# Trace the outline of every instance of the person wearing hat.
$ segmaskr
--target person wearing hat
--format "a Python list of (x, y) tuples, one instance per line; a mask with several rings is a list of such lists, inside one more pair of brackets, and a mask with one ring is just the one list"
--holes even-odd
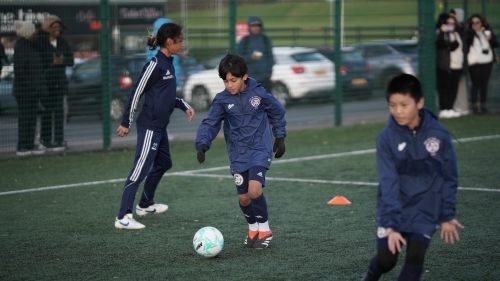
[(260, 17), (256, 16), (251, 16), (248, 18), (249, 34), (248, 36), (242, 38), (239, 44), (238, 49), (239, 54), (246, 60), (248, 66), (249, 74), (266, 89), (267, 92), (271, 92), (272, 88), (271, 75), (272, 77), (272, 69), (275, 63), (272, 48), (273, 47), (271, 39), (263, 33), (263, 23)]
[[(40, 33), (39, 47), (42, 57), (47, 84), (48, 94), (42, 98), (42, 104), (44, 108), (42, 119), (41, 139), (49, 151), (61, 151), (66, 149), (66, 143), (64, 140), (64, 131), (63, 127), (64, 119), (64, 113), (63, 102), (64, 96), (68, 94), (68, 80), (66, 76), (66, 67), (72, 67), (74, 64), (74, 56), (69, 44), (61, 35), (62, 31), (66, 29), (60, 18), (54, 15), (49, 15), (44, 20), (42, 24), (42, 29)], [(54, 139), (52, 142), (52, 132), (54, 129)], [(54, 113), (54, 122), (52, 122), (52, 116)]]
[(18, 131), (17, 156), (27, 156), (33, 154), (41, 154), (45, 153), (45, 147), (41, 144), (34, 144), (36, 125), (36, 116), (40, 97), (46, 94), (46, 84), (41, 57), (36, 45), (37, 37), (35, 26), (32, 22), (24, 21), (15, 21), (14, 24), (18, 38), (15, 43), (13, 60), (14, 64), (14, 75), (13, 92), (18, 104)]

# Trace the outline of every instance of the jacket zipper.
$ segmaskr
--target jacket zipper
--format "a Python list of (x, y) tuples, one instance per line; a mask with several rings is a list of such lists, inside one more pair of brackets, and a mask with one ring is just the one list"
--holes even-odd
[(416, 136), (416, 132), (417, 134), (416, 130), (413, 130), (413, 134), (414, 146), (415, 156), (417, 156), (417, 147)]
[(240, 102), (242, 109), (242, 113), (245, 113), (244, 108), (244, 107), (241, 94), (239, 91), (238, 94), (240, 98)]

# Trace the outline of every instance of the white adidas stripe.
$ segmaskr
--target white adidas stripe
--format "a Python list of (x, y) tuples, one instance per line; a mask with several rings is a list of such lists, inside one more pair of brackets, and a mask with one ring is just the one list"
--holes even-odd
[(179, 99), (186, 107), (188, 109), (192, 107), (186, 102), (182, 99)]
[(145, 87), (145, 86), (157, 64), (158, 63), (152, 60), (151, 60), (149, 65), (143, 75), (135, 91), (131, 107), (129, 114), (129, 124), (132, 124), (133, 120), (134, 113), (141, 96)]
[(131, 181), (136, 181), (139, 176), (141, 172), (148, 155), (150, 149), (152, 136), (153, 136), (153, 131), (149, 130), (147, 130), (140, 157), (134, 170), (130, 178)]

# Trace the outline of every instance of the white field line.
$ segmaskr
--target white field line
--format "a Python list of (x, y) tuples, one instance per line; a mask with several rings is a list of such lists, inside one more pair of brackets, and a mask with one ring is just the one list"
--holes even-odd
[[(125, 182), (127, 178), (122, 178), (120, 179), (116, 179), (79, 183), (45, 187), (28, 189), (3, 192), (0, 192), (0, 196), (5, 195), (41, 191), (67, 188), (96, 185), (120, 182)], [(273, 165), (303, 161), (307, 161), (347, 156), (367, 154), (376, 152), (376, 149), (363, 150), (314, 156), (296, 158), (273, 161)], [(330, 184), (350, 185), (369, 186), (377, 186), (379, 183), (343, 181), (331, 181), (325, 180), (305, 179), (283, 178), (266, 177), (266, 180), (270, 180), (296, 182)], [(229, 170), (229, 166), (222, 166), (204, 169), (181, 171), (183, 172), (173, 172), (165, 174), (164, 176), (191, 176), (217, 178), (232, 178), (232, 176), (226, 175), (199, 174), (205, 172), (209, 172), (223, 170)], [(465, 142), (485, 140), (500, 138), (500, 135), (493, 135), (489, 136), (486, 136), (458, 139), (458, 142)], [(488, 192), (500, 192), (500, 189), (477, 188), (473, 187), (458, 187), (459, 190), (483, 191)]]

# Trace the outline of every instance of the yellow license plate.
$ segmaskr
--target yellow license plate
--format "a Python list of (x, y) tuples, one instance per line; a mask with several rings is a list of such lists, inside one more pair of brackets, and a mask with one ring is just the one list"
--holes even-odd
[(327, 74), (327, 71), (325, 70), (319, 70), (321, 71), (316, 71), (314, 72), (316, 76), (323, 76)]
[(369, 82), (364, 78), (356, 78), (358, 79), (353, 79), (351, 80), (351, 84), (355, 86), (360, 86), (365, 85)]

